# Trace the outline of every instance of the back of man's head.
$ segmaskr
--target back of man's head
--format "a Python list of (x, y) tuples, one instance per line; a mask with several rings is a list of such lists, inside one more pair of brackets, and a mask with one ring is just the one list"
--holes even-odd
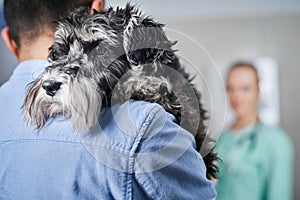
[(14, 40), (19, 49), (22, 42), (29, 42), (33, 40), (43, 34), (51, 32), (52, 34), (55, 29), (56, 24), (55, 22), (61, 18), (66, 16), (68, 13), (81, 5), (89, 5), (92, 0), (4, 0), (4, 11), (5, 19), (10, 31), (11, 36)]

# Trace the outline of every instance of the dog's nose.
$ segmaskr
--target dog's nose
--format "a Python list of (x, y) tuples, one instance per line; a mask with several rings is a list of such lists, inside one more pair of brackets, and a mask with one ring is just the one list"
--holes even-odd
[(56, 82), (52, 80), (47, 80), (42, 83), (42, 87), (46, 92), (46, 94), (52, 97), (54, 96), (57, 91), (58, 89), (59, 91), (60, 85), (63, 83), (59, 82)]

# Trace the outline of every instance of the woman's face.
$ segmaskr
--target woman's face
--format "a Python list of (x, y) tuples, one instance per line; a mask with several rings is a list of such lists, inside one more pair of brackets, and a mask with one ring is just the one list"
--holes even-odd
[(249, 113), (251, 113), (255, 112), (255, 109), (259, 91), (257, 78), (254, 70), (250, 68), (241, 66), (241, 67), (236, 68), (229, 72), (227, 80), (227, 93), (229, 97), (230, 102), (233, 109), (239, 117), (245, 116)]

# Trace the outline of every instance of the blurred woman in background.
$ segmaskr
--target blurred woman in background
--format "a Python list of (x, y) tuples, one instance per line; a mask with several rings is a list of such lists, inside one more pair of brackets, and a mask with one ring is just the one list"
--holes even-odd
[(227, 76), (227, 92), (231, 106), (236, 115), (236, 120), (232, 125), (228, 131), (223, 132), (217, 142), (216, 149), (221, 160), (217, 163), (220, 170), (219, 177), (216, 187), (218, 194), (217, 200), (287, 200), (292, 199), (293, 151), (292, 144), (288, 136), (281, 128), (268, 126), (260, 122), (256, 109), (259, 95), (259, 80), (257, 70), (252, 64), (246, 63), (235, 63), (230, 69)]

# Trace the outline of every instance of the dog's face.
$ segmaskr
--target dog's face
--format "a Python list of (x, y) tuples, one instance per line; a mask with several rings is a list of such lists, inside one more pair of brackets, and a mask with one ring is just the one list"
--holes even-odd
[(103, 104), (109, 104), (109, 96), (119, 79), (133, 66), (139, 66), (152, 62), (156, 59), (161, 58), (165, 49), (170, 50), (172, 45), (167, 39), (161, 27), (162, 25), (155, 22), (151, 19), (143, 16), (133, 7), (128, 5), (123, 9), (110, 9), (95, 14), (91, 16), (87, 8), (81, 8), (72, 13), (69, 17), (59, 22), (58, 28), (55, 34), (55, 42), (50, 49), (49, 60), (51, 65), (47, 67), (42, 75), (32, 83), (25, 100), (23, 107), (26, 113), (25, 120), (38, 128), (43, 127), (47, 119), (57, 114), (60, 114), (72, 116), (74, 128), (87, 131), (97, 121), (99, 112)]

